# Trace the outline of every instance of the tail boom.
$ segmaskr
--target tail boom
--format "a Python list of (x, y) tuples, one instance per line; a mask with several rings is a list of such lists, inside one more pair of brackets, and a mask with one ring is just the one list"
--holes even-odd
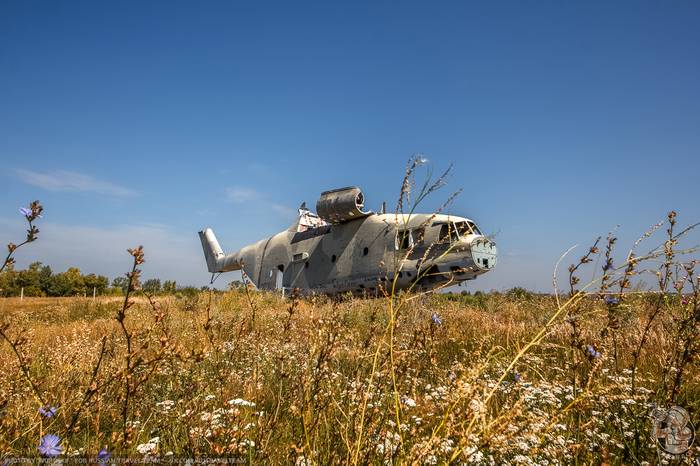
[(242, 262), (238, 253), (226, 255), (220, 245), (212, 229), (206, 228), (199, 232), (199, 235), (207, 265), (209, 273), (216, 273), (240, 270), (242, 267)]

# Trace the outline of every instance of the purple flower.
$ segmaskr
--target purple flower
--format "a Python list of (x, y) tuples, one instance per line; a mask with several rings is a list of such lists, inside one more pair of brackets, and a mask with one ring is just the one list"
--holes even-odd
[(615, 305), (619, 304), (619, 299), (609, 295), (604, 298), (606, 304), (611, 305)]
[(98, 463), (99, 462), (105, 462), (109, 460), (111, 456), (111, 454), (106, 448), (102, 448), (99, 452), (97, 456)]
[(435, 325), (440, 325), (442, 324), (442, 320), (438, 314), (436, 313), (432, 313), (431, 318), (432, 323)]
[(683, 297), (681, 303), (682, 301), (682, 305), (687, 305), (689, 301), (688, 297)]
[(56, 435), (52, 434), (45, 434), (41, 439), (38, 449), (41, 455), (47, 457), (54, 457), (58, 456), (62, 453), (63, 449), (60, 445), (61, 438)]
[(586, 354), (592, 358), (595, 359), (599, 358), (602, 355), (591, 345), (587, 345), (586, 350)]
[(32, 210), (27, 208), (21, 207), (23, 208), (19, 208), (19, 212), (24, 216), (26, 217), (30, 217), (32, 214)]
[(521, 381), (521, 374), (519, 372), (515, 371), (513, 377), (514, 375), (514, 380), (516, 383)]
[(48, 405), (44, 407), (40, 407), (38, 411), (41, 415), (47, 418), (49, 418), (54, 417), (56, 413), (58, 408), (56, 407)]

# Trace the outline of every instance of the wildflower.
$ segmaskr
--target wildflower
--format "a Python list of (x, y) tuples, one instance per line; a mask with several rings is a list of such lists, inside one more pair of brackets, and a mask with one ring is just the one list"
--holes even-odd
[(586, 354), (593, 359), (598, 359), (601, 355), (601, 353), (596, 350), (594, 346), (590, 345), (586, 345)]
[(47, 457), (55, 457), (60, 455), (63, 451), (63, 447), (60, 446), (61, 440), (59, 436), (52, 434), (45, 434), (41, 439), (38, 449), (41, 455)]
[(516, 382), (520, 382), (521, 378), (521, 374), (519, 372), (515, 371), (513, 375), (515, 383)]
[(476, 413), (476, 412), (480, 412), (483, 408), (483, 404), (478, 400), (476, 399), (472, 399), (469, 404), (469, 408)]
[(33, 201), (29, 206), (29, 208), (19, 208), (19, 212), (29, 221), (33, 221), (38, 218), (41, 218), (41, 213), (43, 212), (43, 208), (38, 201)]
[(105, 448), (103, 448), (98, 452), (97, 457), (98, 462), (106, 462), (110, 459), (111, 455), (111, 453)]
[(58, 408), (57, 407), (46, 405), (48, 406), (40, 407), (38, 411), (38, 413), (47, 418), (49, 418), (54, 417), (56, 413)]
[(154, 452), (157, 446), (157, 445), (149, 443), (144, 443), (146, 444), (139, 444), (136, 448), (138, 452), (144, 455)]
[(615, 305), (619, 304), (619, 299), (609, 295), (604, 298), (606, 304), (611, 305)]
[(228, 404), (232, 406), (236, 405), (239, 406), (250, 407), (254, 407), (256, 403), (250, 402), (240, 398), (236, 398), (228, 401)]
[(685, 297), (685, 295), (682, 299), (682, 305), (687, 305), (689, 301), (688, 297)]
[(614, 267), (612, 259), (608, 259), (606, 263), (602, 268), (604, 272), (607, 272), (608, 270), (612, 270)]
[(431, 320), (434, 325), (438, 325), (438, 326), (442, 324), (442, 320), (438, 314), (436, 313), (432, 313), (431, 318)]
[(160, 402), (157, 402), (156, 405), (158, 407), (162, 410), (162, 412), (167, 414), (173, 407), (175, 404), (175, 402), (167, 399)]
[(416, 404), (415, 400), (407, 396), (403, 396), (401, 402), (402, 400), (403, 404), (407, 406), (412, 408), (416, 406)]
[(439, 447), (442, 453), (444, 454), (448, 454), (452, 452), (454, 448), (454, 441), (451, 439), (446, 439), (441, 442), (441, 443)]
[(136, 448), (138, 452), (144, 455), (147, 455), (156, 452), (160, 438), (158, 437), (154, 437), (144, 444), (139, 444)]

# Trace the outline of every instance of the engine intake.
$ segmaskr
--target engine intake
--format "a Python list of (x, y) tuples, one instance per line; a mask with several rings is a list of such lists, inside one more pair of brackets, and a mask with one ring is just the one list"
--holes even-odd
[(364, 195), (358, 187), (352, 186), (323, 192), (316, 204), (316, 209), (317, 215), (325, 221), (336, 224), (341, 223), (371, 215), (373, 212), (365, 212), (362, 210), (364, 206)]

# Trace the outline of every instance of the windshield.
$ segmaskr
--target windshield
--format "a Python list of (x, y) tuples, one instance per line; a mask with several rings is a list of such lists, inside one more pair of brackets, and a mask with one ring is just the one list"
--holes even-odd
[(459, 240), (458, 232), (456, 228), (454, 223), (450, 222), (449, 223), (445, 223), (441, 225), (439, 235), (439, 242), (450, 242)]
[(460, 237), (464, 237), (465, 236), (474, 234), (475, 235), (481, 235), (481, 233), (477, 227), (473, 222), (469, 221), (462, 221), (455, 224), (456, 229)]
[(483, 235), (474, 222), (467, 220), (468, 221), (452, 222), (440, 222), (433, 223), (433, 226), (440, 225), (440, 229), (438, 241), (441, 242), (445, 242), (458, 241), (461, 237), (465, 237), (469, 235)]

